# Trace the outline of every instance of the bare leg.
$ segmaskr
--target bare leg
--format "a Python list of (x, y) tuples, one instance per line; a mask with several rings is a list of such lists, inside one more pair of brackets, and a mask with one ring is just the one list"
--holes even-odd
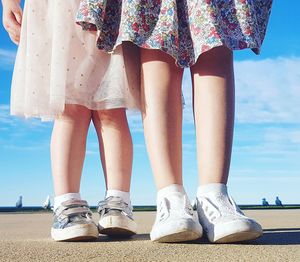
[[(133, 153), (133, 149), (131, 136), (128, 125), (125, 109), (109, 109), (111, 110), (94, 111), (92, 117), (98, 136), (102, 165), (105, 176), (107, 193), (106, 191), (105, 201), (100, 202), (99, 208), (100, 218), (98, 223), (100, 234), (105, 234), (109, 236), (115, 236), (128, 237), (137, 233), (137, 225), (133, 218), (132, 208), (130, 200), (130, 186), (132, 169)], [(113, 210), (106, 208), (111, 206)], [(116, 210), (116, 206), (118, 206), (119, 210)]]
[(141, 49), (142, 75), (143, 75), (142, 84), (142, 111), (144, 128), (146, 143), (150, 160), (156, 183), (158, 189), (174, 184), (182, 185), (182, 112), (181, 87), (183, 70), (177, 67), (173, 59), (169, 56), (159, 51)]
[[(197, 147), (200, 183), (197, 192), (197, 209), (199, 221), (204, 229), (210, 242), (228, 243), (254, 239), (262, 235), (262, 228), (257, 222), (241, 215), (237, 207), (229, 198), (226, 184), (228, 179), (231, 156), (234, 122), (234, 84), (233, 61), (232, 52), (225, 47), (219, 47), (211, 50), (201, 56), (196, 65), (192, 67), (192, 72), (194, 88), (194, 110), (197, 140)], [(216, 216), (211, 214), (217, 214), (218, 219), (214, 219)]]
[(80, 189), (80, 182), (85, 155), (87, 134), (91, 119), (91, 110), (79, 105), (66, 105), (65, 111), (60, 118), (55, 121), (52, 133), (51, 144), (51, 153), (52, 171), (54, 183), (55, 194), (56, 196), (68, 193), (78, 193)]
[(197, 151), (199, 174), (201, 184), (216, 183), (227, 183), (231, 157), (232, 144), (234, 124), (234, 84), (233, 61), (232, 52), (225, 47), (218, 47), (201, 55), (197, 63), (191, 68), (194, 91), (194, 112), (197, 140)]
[(182, 185), (182, 107), (181, 90), (183, 70), (177, 67), (173, 59), (169, 56), (159, 51), (149, 50), (141, 50), (142, 72), (142, 109), (145, 138), (149, 156), (158, 190), (157, 197), (157, 212), (155, 222), (150, 233), (150, 237), (152, 241), (163, 242), (178, 242), (198, 239), (202, 234), (202, 230), (192, 209)]
[(105, 110), (96, 112), (93, 112), (93, 120), (98, 136), (101, 159), (105, 177), (107, 189), (114, 189), (129, 192), (130, 190), (130, 185), (132, 169), (133, 151), (132, 140), (128, 125), (125, 109), (113, 109), (109, 110)]

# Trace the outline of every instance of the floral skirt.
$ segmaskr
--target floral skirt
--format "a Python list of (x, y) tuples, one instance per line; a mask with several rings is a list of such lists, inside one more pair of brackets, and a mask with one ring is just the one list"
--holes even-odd
[(102, 110), (119, 108), (138, 109), (140, 101), (140, 82), (138, 61), (128, 60), (125, 56), (136, 57), (136, 55), (132, 55), (133, 50), (128, 48), (124, 45), (116, 50), (115, 55), (109, 55), (98, 50), (96, 46), (97, 34), (83, 31), (75, 22), (75, 18), (81, 0), (64, 1), (58, 0), (26, 0), (25, 4), (21, 32), (21, 38), (17, 54), (12, 82), (11, 99), (11, 114), (26, 117), (36, 117), (45, 120), (54, 119), (63, 113), (66, 104), (75, 104), (84, 106), (92, 110)]
[(99, 30), (99, 37), (97, 42), (98, 48), (110, 52), (124, 41), (130, 41), (143, 48), (156, 49), (162, 50), (172, 56), (180, 67), (188, 67), (194, 65), (201, 54), (215, 47), (224, 45), (233, 50), (251, 48), (257, 55), (264, 39), (273, 0), (176, 0), (82, 0), (77, 16), (77, 22), (86, 30)]

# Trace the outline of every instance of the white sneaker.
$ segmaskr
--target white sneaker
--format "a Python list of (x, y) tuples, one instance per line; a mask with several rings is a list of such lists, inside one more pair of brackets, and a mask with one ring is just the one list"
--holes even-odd
[(156, 220), (151, 231), (150, 236), (151, 240), (157, 242), (181, 242), (194, 240), (200, 238), (202, 235), (202, 228), (198, 221), (197, 214), (193, 209), (186, 195), (175, 192), (166, 197), (164, 197), (157, 203), (157, 211)]
[(225, 243), (238, 242), (242, 241), (255, 239), (259, 237), (263, 234), (262, 228), (256, 221), (245, 216), (233, 200), (232, 198), (227, 196), (221, 193), (217, 193), (219, 194), (197, 197), (196, 206), (200, 224), (201, 224), (210, 242), (221, 243)]
[(100, 219), (98, 225), (99, 230), (100, 234), (104, 234), (113, 237), (129, 237), (137, 233), (137, 225), (133, 218), (132, 207), (126, 203), (119, 197), (110, 196), (104, 200), (99, 202), (98, 211), (100, 215)]

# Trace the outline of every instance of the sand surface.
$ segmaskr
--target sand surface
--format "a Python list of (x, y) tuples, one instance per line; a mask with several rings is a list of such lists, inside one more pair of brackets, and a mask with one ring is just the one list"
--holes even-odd
[[(264, 236), (257, 240), (244, 243), (234, 244), (210, 244), (204, 239), (190, 243), (170, 244), (166, 244), (152, 243), (149, 239), (149, 234), (155, 216), (155, 212), (135, 212), (135, 218), (139, 225), (138, 235), (129, 240), (115, 240), (100, 236), (97, 242), (57, 243), (52, 241), (50, 237), (50, 229), (52, 221), (52, 215), (48, 213), (16, 214), (0, 213), (0, 261), (48, 261), (142, 261), (212, 261), (216, 262), (223, 261), (291, 261), (295, 262), (300, 261), (300, 210), (262, 210), (256, 211), (252, 210), (244, 212), (259, 221), (262, 225), (265, 231)], [(94, 220), (98, 218), (97, 214), (94, 214)]]

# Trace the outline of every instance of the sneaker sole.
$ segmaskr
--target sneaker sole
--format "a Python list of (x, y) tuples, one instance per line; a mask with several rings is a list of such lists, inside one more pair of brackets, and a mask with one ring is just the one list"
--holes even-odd
[(96, 226), (86, 225), (78, 225), (67, 228), (61, 229), (56, 229), (52, 228), (51, 231), (51, 235), (54, 241), (80, 241), (95, 240), (97, 239), (99, 234), (98, 229)]
[(229, 243), (240, 242), (244, 241), (253, 240), (259, 238), (263, 234), (259, 232), (247, 231), (249, 232), (240, 232), (229, 235), (221, 238), (214, 241), (214, 243)]
[(128, 237), (132, 236), (136, 234), (137, 233), (123, 228), (115, 227), (111, 227), (109, 228), (99, 229), (100, 234), (102, 234), (106, 235), (110, 237), (118, 238), (119, 237), (123, 238), (124, 237)]
[(203, 235), (199, 235), (199, 233), (192, 231), (191, 231), (186, 230), (177, 232), (155, 239), (151, 240), (154, 242), (165, 243), (170, 243), (185, 242), (194, 240), (198, 239)]
[(116, 237), (114, 238), (121, 237), (129, 237), (135, 235), (137, 232), (137, 224), (133, 221), (128, 218), (116, 216), (109, 216), (102, 218), (99, 222), (98, 226), (99, 230), (99, 233), (102, 234), (106, 235), (110, 237)]
[(220, 232), (219, 233), (217, 229), (214, 234), (215, 235), (208, 236), (210, 242), (215, 243), (231, 243), (244, 241), (251, 240), (255, 239), (259, 237), (263, 234), (263, 231), (261, 227), (258, 223), (240, 220), (238, 221), (235, 220), (233, 221), (222, 225), (222, 231)]

